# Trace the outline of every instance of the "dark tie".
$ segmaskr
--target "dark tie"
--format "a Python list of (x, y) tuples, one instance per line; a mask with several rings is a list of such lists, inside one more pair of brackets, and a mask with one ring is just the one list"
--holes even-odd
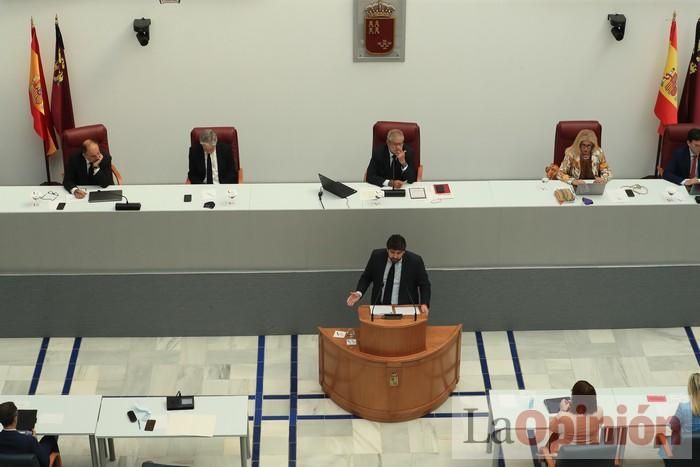
[(396, 170), (395, 170), (397, 163), (397, 156), (392, 154), (391, 163), (390, 161), (391, 175), (391, 179), (393, 180), (397, 180), (398, 178), (396, 175)]
[(87, 169), (87, 180), (90, 181), (93, 173), (92, 166), (93, 165), (89, 163)]
[(212, 167), (211, 154), (207, 154), (206, 179), (206, 183), (209, 184), (213, 184), (213, 174)]
[(395, 263), (392, 262), (391, 266), (387, 275), (386, 282), (385, 281), (384, 291), (382, 299), (382, 304), (387, 305), (391, 305), (391, 299), (393, 290), (395, 270)]

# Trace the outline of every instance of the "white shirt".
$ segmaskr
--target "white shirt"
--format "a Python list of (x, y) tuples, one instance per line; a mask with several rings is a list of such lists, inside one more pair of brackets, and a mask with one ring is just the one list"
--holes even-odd
[[(389, 151), (389, 160), (390, 168), (392, 163), (392, 159), (395, 155)], [(405, 166), (401, 166), (401, 172), (405, 172), (408, 167), (408, 166), (407, 162)], [(388, 179), (384, 181), (383, 186), (389, 186), (390, 179), (389, 181)], [(400, 164), (397, 157), (396, 162)]]
[[(399, 298), (399, 291), (401, 274), (402, 266), (402, 259), (395, 263), (395, 269), (394, 274), (393, 287), (391, 297), (391, 304), (393, 305), (398, 304)], [(380, 304), (384, 295), (384, 291), (387, 285), (387, 278), (392, 262), (390, 258), (388, 258), (385, 267), (383, 278), (384, 287), (382, 288), (381, 295), (379, 296), (379, 300)]]
[[(218, 169), (218, 163), (216, 149), (211, 154), (212, 179), (213, 184), (219, 184)], [(205, 152), (204, 156), (205, 166), (205, 172), (204, 183), (207, 183), (206, 177), (206, 173), (207, 155)]]
[[(86, 159), (84, 159), (86, 164), (86, 171), (90, 170), (92, 172), (90, 172), (93, 176), (98, 173), (100, 169), (99, 164), (97, 168), (92, 168), (91, 163)], [(71, 189), (70, 193), (73, 194), (77, 189), (78, 191), (78, 187), (76, 186)]]
[[(690, 173), (692, 173), (692, 168), (694, 153), (688, 148), (690, 160), (690, 165), (689, 163), (690, 169)], [(685, 179), (680, 183), (685, 186), (685, 182), (690, 179)], [(696, 165), (700, 161), (700, 157), (696, 157)], [(698, 174), (697, 167), (696, 168), (696, 179), (700, 174)]]

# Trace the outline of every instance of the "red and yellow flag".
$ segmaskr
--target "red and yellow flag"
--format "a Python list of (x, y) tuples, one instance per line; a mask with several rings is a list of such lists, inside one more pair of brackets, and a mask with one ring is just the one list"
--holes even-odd
[(658, 130), (659, 135), (663, 134), (665, 126), (677, 123), (678, 103), (677, 105), (678, 83), (678, 71), (677, 48), (676, 15), (674, 11), (670, 32), (669, 44), (666, 62), (654, 110), (654, 112), (660, 122)]
[(31, 26), (31, 44), (29, 78), (29, 101), (35, 132), (42, 138), (44, 146), (44, 152), (46, 156), (53, 156), (57, 151), (56, 140), (49, 105), (47, 99), (48, 95), (42, 65), (39, 46), (33, 21), (32, 19)]

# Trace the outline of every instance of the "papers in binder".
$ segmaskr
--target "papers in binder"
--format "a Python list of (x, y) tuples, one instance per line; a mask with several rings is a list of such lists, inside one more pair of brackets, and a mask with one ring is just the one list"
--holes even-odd
[(376, 305), (373, 309), (373, 314), (375, 315), (396, 314), (407, 315), (420, 314), (420, 305)]

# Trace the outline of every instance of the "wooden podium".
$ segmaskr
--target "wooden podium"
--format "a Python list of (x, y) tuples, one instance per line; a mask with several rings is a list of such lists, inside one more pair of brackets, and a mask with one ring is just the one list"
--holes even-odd
[(348, 346), (345, 338), (333, 338), (336, 328), (319, 328), (319, 381), (324, 391), (333, 401), (346, 410), (366, 419), (385, 422), (395, 422), (415, 419), (431, 411), (443, 403), (454, 389), (459, 379), (462, 325), (427, 326), (428, 318), (427, 314), (419, 314), (415, 320), (413, 315), (407, 315), (397, 320), (388, 320), (376, 315), (371, 319), (369, 306), (363, 305), (358, 308), (360, 327), (356, 330), (358, 345)]

